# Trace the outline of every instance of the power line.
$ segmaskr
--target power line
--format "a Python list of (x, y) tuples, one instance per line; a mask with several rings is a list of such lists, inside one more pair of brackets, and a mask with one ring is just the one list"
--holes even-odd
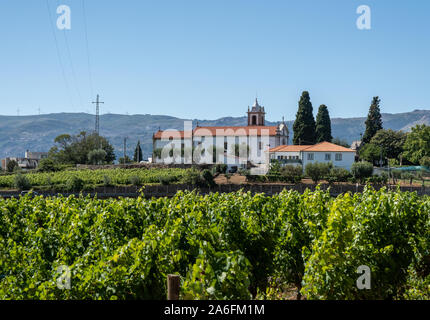
[[(73, 78), (75, 86), (78, 96), (80, 105), (83, 107), (83, 102), (77, 79), (73, 61), (69, 44), (67, 36), (67, 32), (68, 31), (64, 30), (62, 31), (64, 36), (66, 47), (66, 51), (67, 51)], [(61, 6), (60, 5), (59, 1), (57, 0), (57, 7)]]
[(46, 0), (48, 14), (49, 16), (49, 22), (52, 32), (55, 42), (56, 49), (57, 55), (59, 61), (62, 74), (65, 84), (67, 93), (68, 93), (70, 101), (71, 104), (73, 109), (75, 109), (74, 106), (72, 96), (71, 96), (69, 84), (67, 80), (65, 71), (60, 52), (57, 38), (55, 33), (55, 29), (52, 22), (52, 16), (50, 11), (49, 2), (50, 1)]
[(87, 57), (88, 71), (90, 88), (91, 94), (91, 98), (93, 95), (93, 89), (92, 76), (90, 60), (89, 44), (88, 39), (86, 16), (85, 4), (85, 0), (82, 0), (83, 17), (84, 23), (85, 36), (86, 48)]
[(67, 50), (70, 62), (70, 64), (75, 85), (78, 95), (79, 100), (81, 105), (83, 106), (83, 104), (82, 97), (80, 92), (76, 75), (72, 57), (66, 34), (66, 31), (63, 31), (64, 36)]

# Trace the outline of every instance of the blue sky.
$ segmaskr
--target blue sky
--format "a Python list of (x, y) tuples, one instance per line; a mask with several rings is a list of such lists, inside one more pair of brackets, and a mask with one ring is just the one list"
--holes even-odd
[[(90, 67), (86, 47), (82, 0), (48, 0), (49, 12), (46, 0), (0, 0), (0, 36), (2, 43), (0, 54), (0, 114), (6, 115), (29, 114), (60, 112), (95, 112), (91, 102), (97, 92), (104, 102), (101, 113), (162, 114), (188, 118), (213, 119), (225, 116), (243, 116), (257, 94), (269, 120), (294, 119), (300, 94), (304, 90), (309, 90), (315, 113), (320, 104), (326, 104), (332, 117), (352, 117), (365, 116), (373, 96), (380, 95), (382, 112), (396, 113), (430, 108), (430, 1), (416, 0), (299, 0), (152, 0), (85, 0)], [(56, 28), (56, 8), (60, 3), (71, 7), (71, 31), (61, 31)], [(357, 30), (357, 6), (367, 4), (372, 12), (372, 30)], [(57, 54), (52, 25), (58, 42), (61, 64)]]

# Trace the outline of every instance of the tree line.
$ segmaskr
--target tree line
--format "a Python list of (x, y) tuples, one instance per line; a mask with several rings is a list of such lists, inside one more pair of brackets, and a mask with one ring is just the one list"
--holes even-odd
[[(381, 99), (376, 95), (372, 100), (365, 124), (365, 130), (358, 151), (359, 159), (373, 163), (375, 165), (384, 165), (415, 164), (430, 167), (430, 126), (424, 124), (413, 127), (409, 133), (387, 129), (383, 129), (383, 125), (380, 107)], [(331, 122), (327, 106), (323, 104), (319, 107), (316, 120), (313, 115), (313, 109), (308, 90), (302, 93), (298, 105), (298, 109), (293, 127), (294, 136), (293, 140), (293, 144), (298, 145), (311, 145), (325, 141), (349, 147), (348, 143), (339, 139), (333, 139), (331, 129)]]

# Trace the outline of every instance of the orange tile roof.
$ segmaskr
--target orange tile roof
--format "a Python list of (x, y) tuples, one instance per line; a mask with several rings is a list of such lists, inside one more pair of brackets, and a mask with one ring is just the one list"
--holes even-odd
[(269, 151), (272, 152), (299, 152), (311, 146), (309, 145), (281, 145), (270, 149)]
[(338, 145), (328, 142), (324, 141), (324, 142), (319, 143), (309, 147), (304, 151), (321, 152), (355, 152), (354, 150)]
[(276, 147), (270, 149), (269, 152), (296, 152), (300, 151), (315, 152), (355, 152), (354, 150), (328, 142), (323, 142), (313, 145), (284, 145)]
[[(193, 136), (218, 136), (216, 135), (225, 136), (247, 136), (251, 135), (262, 136), (275, 136), (276, 134), (277, 126), (217, 126), (215, 127), (196, 127), (193, 131)], [(171, 137), (175, 139), (184, 138), (184, 134), (186, 137), (190, 137), (190, 132), (167, 130), (162, 131), (158, 130), (154, 135), (154, 138), (158, 139)]]

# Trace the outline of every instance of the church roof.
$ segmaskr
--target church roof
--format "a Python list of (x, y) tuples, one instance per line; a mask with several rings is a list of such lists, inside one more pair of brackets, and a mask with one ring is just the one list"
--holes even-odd
[[(216, 126), (212, 127), (197, 127), (193, 129), (193, 136), (250, 136), (254, 135), (259, 136), (276, 136), (277, 132), (277, 126)], [(159, 131), (154, 134), (154, 139), (169, 138), (178, 139), (186, 137), (186, 138), (190, 138), (190, 132), (170, 130)]]
[(252, 107), (251, 112), (264, 112), (264, 107), (260, 106), (258, 102), (258, 99), (256, 98), (253, 106)]

